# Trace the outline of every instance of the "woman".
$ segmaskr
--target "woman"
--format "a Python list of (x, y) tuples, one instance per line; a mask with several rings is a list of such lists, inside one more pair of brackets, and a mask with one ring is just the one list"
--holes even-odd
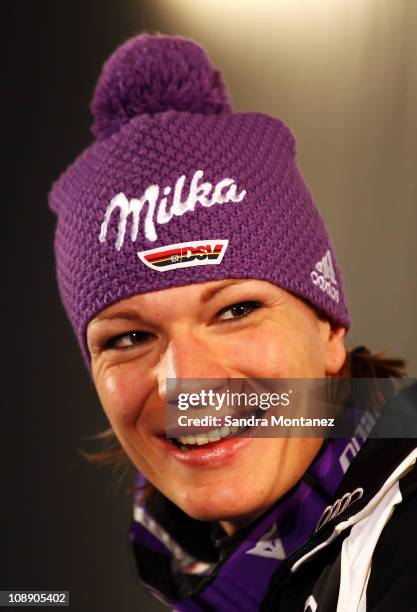
[(92, 104), (96, 142), (56, 181), (49, 202), (57, 215), (56, 252), (60, 291), (106, 414), (122, 450), (140, 473), (130, 537), (140, 580), (150, 592), (179, 610), (411, 610), (398, 594), (413, 576), (414, 550), (406, 540), (394, 561), (384, 559), (397, 532), (411, 523), (415, 499), (415, 441), (305, 438), (248, 438), (233, 435), (200, 444), (192, 437), (174, 440), (165, 438), (166, 379), (259, 379), (396, 376), (402, 363), (373, 361), (365, 348), (348, 357), (343, 339), (350, 324), (339, 268), (325, 226), (297, 169), (293, 136), (280, 120), (258, 113), (233, 113), (222, 79), (199, 46), (181, 38), (141, 36), (128, 41), (106, 62)]

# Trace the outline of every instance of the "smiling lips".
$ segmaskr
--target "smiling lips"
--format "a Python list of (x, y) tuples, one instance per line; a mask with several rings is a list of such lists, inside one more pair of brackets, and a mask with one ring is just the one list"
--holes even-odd
[(189, 450), (188, 447), (199, 446), (218, 441), (224, 438), (228, 438), (245, 430), (243, 427), (240, 428), (236, 426), (225, 426), (195, 435), (180, 436), (174, 440), (183, 450)]
[(171, 457), (180, 463), (190, 468), (214, 468), (221, 467), (230, 461), (234, 460), (238, 452), (252, 442), (252, 438), (239, 435), (229, 435), (228, 437), (200, 444), (183, 445), (175, 439), (160, 438), (160, 442)]
[[(221, 426), (201, 431), (201, 427), (192, 426), (188, 426), (189, 434), (180, 436), (170, 436), (169, 439), (172, 444), (183, 451), (195, 450), (199, 447), (212, 444), (221, 440), (240, 437), (243, 433), (247, 433), (251, 427), (245, 426), (220, 425), (223, 419), (222, 417), (216, 417), (217, 421), (213, 421), (213, 425), (219, 425)], [(255, 416), (259, 415), (260, 409), (250, 413)], [(239, 415), (233, 415), (237, 417)]]

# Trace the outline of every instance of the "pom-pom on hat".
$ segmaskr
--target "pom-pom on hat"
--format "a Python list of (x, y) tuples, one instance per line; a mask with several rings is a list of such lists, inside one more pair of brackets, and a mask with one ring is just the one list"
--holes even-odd
[(147, 114), (153, 115), (167, 111), (186, 112), (205, 115), (215, 115), (232, 111), (227, 91), (219, 71), (214, 69), (203, 49), (191, 41), (176, 37), (142, 35), (128, 41), (117, 50), (106, 63), (97, 85), (91, 105), (94, 121), (92, 130), (98, 141), (116, 132), (134, 117)]
[(261, 113), (234, 113), (221, 75), (210, 63), (204, 50), (194, 42), (177, 37), (140, 35), (124, 43), (104, 65), (91, 106), (94, 117), (93, 132), (97, 139), (67, 170), (52, 187), (49, 203), (57, 217), (55, 244), (58, 282), (63, 302), (87, 360), (86, 329), (89, 321), (107, 306), (133, 295), (166, 288), (229, 278), (254, 278), (271, 282), (305, 299), (335, 322), (348, 328), (350, 323), (340, 274), (333, 248), (323, 222), (295, 163), (295, 141), (290, 131), (280, 120)]

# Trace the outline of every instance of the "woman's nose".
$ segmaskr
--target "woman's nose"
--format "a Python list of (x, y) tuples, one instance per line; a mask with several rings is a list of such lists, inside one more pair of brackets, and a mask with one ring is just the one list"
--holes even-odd
[(168, 395), (175, 395), (178, 390), (178, 385), (183, 385), (182, 380), (186, 379), (189, 392), (201, 390), (203, 387), (215, 389), (229, 379), (231, 375), (231, 371), (221, 354), (213, 347), (190, 335), (183, 334), (179, 337), (171, 339), (158, 365), (157, 374), (159, 394), (163, 399), (167, 399), (167, 380), (168, 382)]

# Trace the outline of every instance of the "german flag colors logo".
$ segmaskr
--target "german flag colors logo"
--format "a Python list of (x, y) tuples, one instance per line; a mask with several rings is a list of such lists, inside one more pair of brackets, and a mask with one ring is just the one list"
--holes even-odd
[(166, 246), (144, 251), (136, 253), (140, 260), (148, 267), (161, 272), (175, 269), (195, 266), (212, 264), (216, 265), (220, 264), (228, 245), (228, 240), (214, 240), (196, 241), (167, 245)]

